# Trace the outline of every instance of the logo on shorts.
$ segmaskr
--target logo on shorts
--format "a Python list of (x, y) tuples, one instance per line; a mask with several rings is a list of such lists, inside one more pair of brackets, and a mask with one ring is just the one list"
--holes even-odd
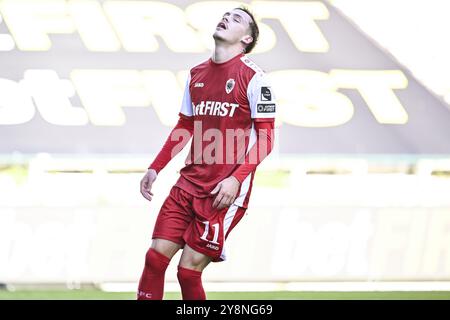
[(200, 82), (198, 82), (194, 84), (194, 85), (195, 88), (200, 87), (198, 88), (204, 87), (204, 83)]
[(227, 94), (229, 94), (233, 89), (235, 85), (235, 80), (230, 78), (226, 83), (225, 89)]
[(213, 245), (210, 243), (209, 243), (205, 246), (211, 249), (216, 250), (216, 251), (219, 250), (219, 247), (215, 245)]
[(272, 99), (271, 94), (270, 87), (261, 87), (261, 101), (271, 101)]

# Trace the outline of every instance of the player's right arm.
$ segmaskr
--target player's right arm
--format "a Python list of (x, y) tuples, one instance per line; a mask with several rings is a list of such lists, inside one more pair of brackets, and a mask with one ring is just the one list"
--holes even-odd
[(190, 74), (189, 74), (186, 85), (181, 108), (179, 115), (179, 119), (175, 127), (174, 127), (162, 148), (154, 160), (150, 165), (147, 172), (141, 180), (140, 185), (140, 191), (144, 198), (150, 201), (152, 200), (153, 194), (151, 190), (153, 184), (156, 179), (158, 174), (170, 161), (174, 157), (183, 149), (193, 135), (194, 128), (192, 104), (189, 90), (190, 78)]

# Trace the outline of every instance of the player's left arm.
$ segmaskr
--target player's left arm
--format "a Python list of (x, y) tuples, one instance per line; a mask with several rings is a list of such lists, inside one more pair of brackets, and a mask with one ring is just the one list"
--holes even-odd
[(256, 73), (250, 82), (247, 94), (251, 111), (251, 115), (253, 122), (253, 126), (256, 132), (256, 141), (245, 156), (243, 163), (238, 166), (231, 176), (221, 181), (211, 193), (218, 194), (215, 199), (213, 206), (219, 209), (229, 206), (234, 202), (241, 184), (272, 151), (274, 142), (274, 127), (276, 107), (275, 98), (271, 86), (264, 73)]

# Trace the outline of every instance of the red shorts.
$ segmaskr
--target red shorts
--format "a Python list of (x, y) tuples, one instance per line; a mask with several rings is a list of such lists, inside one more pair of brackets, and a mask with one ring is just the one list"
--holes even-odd
[(212, 208), (215, 196), (204, 198), (198, 198), (179, 188), (174, 186), (171, 190), (169, 195), (164, 202), (161, 208), (154, 227), (152, 238), (156, 238), (170, 240), (183, 246), (187, 243), (190, 247), (199, 252), (210, 257), (213, 262), (223, 261), (226, 259), (224, 247), (224, 243), (230, 232), (242, 218), (246, 209), (233, 204), (229, 207), (220, 210)]

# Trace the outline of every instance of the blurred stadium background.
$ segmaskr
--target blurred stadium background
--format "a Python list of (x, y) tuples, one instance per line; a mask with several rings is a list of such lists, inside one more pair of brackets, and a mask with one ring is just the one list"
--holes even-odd
[[(211, 34), (223, 11), (247, 3), (260, 21), (261, 39), (251, 57), (270, 74), (279, 102), (276, 149), (259, 169), (248, 213), (227, 242), (228, 261), (208, 267), (203, 276), (209, 298), (241, 297), (246, 298), (450, 298), (450, 91), (450, 45), (448, 41), (450, 4), (447, 0), (369, 0), (291, 1), (192, 1), (0, 0), (0, 287), (0, 299), (39, 298), (101, 298), (133, 299), (157, 212), (181, 169), (186, 152), (179, 155), (160, 175), (154, 188), (155, 198), (150, 205), (139, 193), (139, 180), (176, 121), (187, 69), (209, 57), (212, 44)], [(167, 297), (179, 299), (175, 259), (167, 272)]]

